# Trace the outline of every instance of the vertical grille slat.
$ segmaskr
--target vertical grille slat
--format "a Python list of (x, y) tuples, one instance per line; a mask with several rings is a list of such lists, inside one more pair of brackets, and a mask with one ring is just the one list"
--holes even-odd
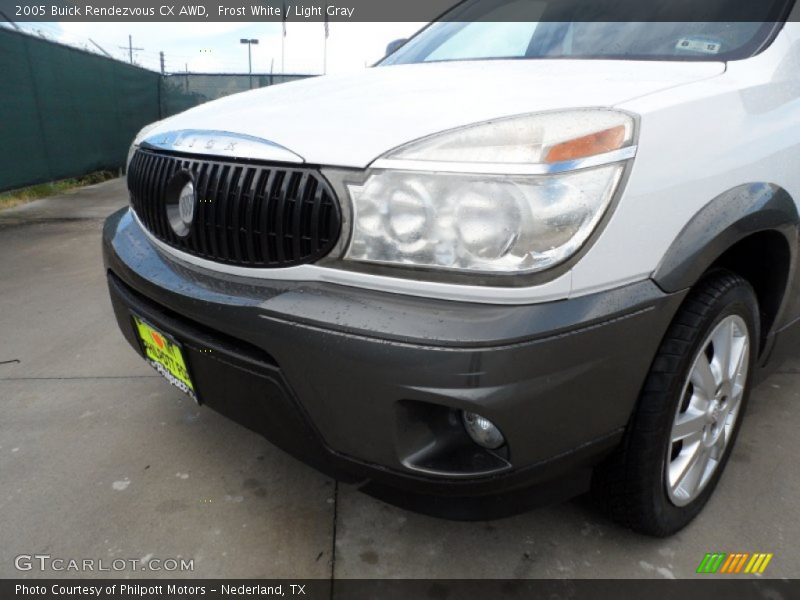
[[(200, 252), (198, 241), (198, 237), (191, 232), (186, 241), (191, 252), (195, 254)], [(195, 190), (197, 194), (199, 179), (198, 174), (199, 166), (196, 161), (189, 162), (188, 170), (192, 172), (194, 179)], [(197, 211), (197, 205), (195, 205), (195, 211)]]
[[(163, 161), (164, 167), (161, 172), (157, 184), (161, 196), (159, 205), (163, 205), (167, 184), (175, 173), (179, 170), (180, 165), (175, 164), (173, 161)], [(160, 210), (157, 214), (158, 225), (163, 233), (169, 241), (174, 243), (177, 239), (168, 222), (165, 212)]]
[(134, 154), (128, 166), (128, 171), (133, 174), (127, 177), (127, 185), (132, 205), (136, 211), (138, 208), (138, 203), (139, 193), (138, 180), (141, 174), (141, 170), (138, 166), (142, 159), (141, 154)]
[(277, 258), (279, 262), (284, 262), (287, 255), (291, 257), (291, 253), (286, 250), (291, 241), (291, 225), (290, 221), (292, 213), (291, 211), (293, 202), (292, 191), (294, 189), (297, 173), (293, 171), (287, 174), (283, 181), (280, 192), (280, 200), (277, 204), (277, 211), (275, 219), (275, 236), (277, 248)]
[[(166, 183), (169, 179), (172, 166), (172, 162), (161, 159), (159, 169), (154, 182), (157, 190), (157, 194), (159, 198), (159, 205), (163, 203), (164, 199)], [(170, 241), (172, 241), (172, 231), (168, 224), (164, 211), (155, 210), (155, 220), (156, 228)]]
[(253, 192), (253, 198), (248, 208), (248, 223), (249, 233), (248, 238), (253, 247), (253, 261), (257, 263), (261, 263), (263, 259), (262, 249), (260, 236), (259, 221), (260, 210), (264, 203), (264, 194), (268, 184), (271, 172), (269, 169), (263, 169), (259, 171), (258, 180)]
[(276, 169), (274, 178), (272, 179), (267, 198), (265, 214), (262, 221), (262, 227), (268, 246), (265, 250), (265, 260), (269, 259), (272, 262), (280, 262), (282, 257), (278, 255), (281, 244), (278, 244), (278, 229), (282, 227), (278, 221), (282, 216), (282, 210), (279, 214), (278, 206), (283, 203), (282, 191), (284, 188), (284, 181), (288, 180), (288, 174), (284, 171)]
[(274, 194), (273, 190), (275, 185), (279, 178), (277, 170), (271, 170), (264, 189), (263, 198), (261, 205), (257, 222), (259, 227), (258, 234), (261, 240), (262, 261), (265, 263), (270, 263), (270, 257), (274, 256), (272, 245), (273, 240), (270, 236), (270, 230), (269, 226), (270, 218), (270, 209), (272, 205), (271, 200)]
[(301, 218), (302, 216), (303, 205), (306, 199), (306, 195), (309, 185), (308, 183), (309, 177), (307, 172), (302, 174), (295, 196), (294, 213), (292, 219), (292, 255), (297, 256), (302, 255), (302, 239), (303, 235)]
[(249, 167), (246, 168), (238, 190), (235, 204), (234, 223), (234, 234), (236, 242), (235, 246), (238, 250), (237, 260), (241, 262), (251, 262), (255, 259), (251, 251), (252, 243), (248, 243), (247, 215), (249, 207), (252, 206), (251, 197), (254, 192), (254, 181), (257, 173), (257, 169)]
[(231, 168), (229, 179), (227, 183), (224, 205), (225, 215), (224, 222), (226, 231), (224, 237), (231, 259), (238, 263), (242, 261), (241, 250), (239, 246), (238, 223), (238, 204), (241, 200), (240, 193), (240, 182), (243, 169), (240, 167)]
[[(314, 262), (328, 253), (338, 238), (341, 227), (340, 209), (333, 191), (317, 169), (311, 168), (172, 154), (148, 149), (138, 149), (129, 164), (128, 185), (132, 207), (145, 227), (158, 239), (184, 252), (221, 263), (256, 268), (280, 268)], [(188, 235), (178, 236), (167, 219), (166, 205), (177, 201), (176, 185), (170, 185), (175, 177), (193, 178), (197, 198), (192, 222)]]
[(133, 171), (133, 178), (136, 183), (137, 193), (142, 194), (144, 190), (145, 176), (145, 166), (150, 157), (142, 154), (135, 154), (135, 156), (139, 156), (140, 158), (135, 167), (138, 171)]
[(206, 162), (202, 162), (200, 168), (200, 175), (197, 184), (197, 203), (195, 207), (195, 221), (191, 235), (198, 238), (199, 251), (201, 256), (209, 256), (209, 250), (206, 232), (207, 232), (206, 208), (208, 203), (208, 189), (210, 177), (210, 165)]
[(148, 197), (154, 197), (154, 202), (148, 204), (148, 224), (155, 234), (159, 234), (157, 223), (157, 219), (156, 208), (159, 203), (159, 191), (156, 184), (159, 170), (163, 167), (163, 163), (157, 156), (153, 158), (146, 174), (147, 180), (147, 184), (145, 192)]
[(145, 155), (141, 155), (141, 160), (137, 163), (138, 173), (134, 171), (133, 173), (137, 188), (137, 193), (140, 199), (139, 205), (143, 211), (144, 209), (144, 204), (146, 179), (147, 166), (149, 159), (149, 157)]
[(311, 213), (311, 226), (310, 230), (311, 244), (312, 247), (318, 247), (320, 244), (320, 227), (319, 220), (320, 210), (323, 202), (324, 190), (324, 186), (318, 186), (315, 193), (314, 202)]
[(152, 194), (150, 186), (150, 182), (156, 162), (155, 157), (146, 157), (142, 165), (141, 195), (143, 200), (141, 205), (142, 209), (141, 217), (143, 221), (148, 228), (152, 228), (151, 215), (152, 215), (154, 202), (148, 202), (146, 199), (151, 197)]
[(219, 163), (212, 166), (209, 184), (209, 195), (207, 196), (206, 213), (206, 234), (210, 243), (210, 255), (218, 260), (224, 260), (218, 250), (216, 218), (217, 211), (217, 207), (219, 203), (219, 192), (223, 168)]
[(215, 236), (217, 240), (217, 250), (219, 258), (227, 262), (230, 258), (227, 241), (227, 233), (226, 213), (230, 188), (230, 184), (231, 172), (234, 168), (230, 165), (226, 164), (221, 168), (215, 195), (214, 220)]

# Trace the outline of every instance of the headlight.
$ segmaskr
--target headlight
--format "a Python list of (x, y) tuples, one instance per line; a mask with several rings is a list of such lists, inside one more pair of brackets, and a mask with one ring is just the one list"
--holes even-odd
[(633, 155), (633, 119), (617, 111), (587, 110), (528, 116), (497, 121), (441, 134), (398, 149), (375, 163), (363, 185), (349, 185), (353, 212), (353, 232), (344, 258), (355, 261), (488, 273), (529, 273), (549, 268), (568, 259), (584, 244), (603, 217), (622, 178), (625, 160)]

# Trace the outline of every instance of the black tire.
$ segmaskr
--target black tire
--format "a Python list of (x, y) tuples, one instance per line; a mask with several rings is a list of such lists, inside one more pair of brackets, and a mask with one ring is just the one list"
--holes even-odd
[[(757, 353), (759, 336), (758, 303), (753, 289), (746, 280), (728, 271), (716, 270), (706, 275), (690, 292), (671, 323), (653, 362), (621, 446), (594, 473), (593, 494), (607, 513), (616, 521), (640, 533), (662, 537), (670, 535), (682, 529), (698, 515), (715, 489), (735, 443), (748, 400)], [(665, 481), (665, 471), (673, 423), (689, 372), (702, 344), (720, 321), (731, 315), (739, 315), (747, 326), (750, 338), (749, 366), (744, 392), (729, 441), (716, 470), (698, 496), (684, 506), (676, 506), (670, 499)]]

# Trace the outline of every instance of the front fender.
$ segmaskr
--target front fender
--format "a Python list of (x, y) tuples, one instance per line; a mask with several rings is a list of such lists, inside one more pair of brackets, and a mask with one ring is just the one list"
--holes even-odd
[(692, 287), (707, 269), (733, 245), (751, 235), (763, 231), (777, 231), (785, 236), (791, 256), (791, 265), (795, 264), (797, 249), (797, 227), (800, 220), (795, 202), (786, 190), (771, 183), (752, 183), (735, 187), (716, 197), (699, 211), (684, 228), (670, 246), (651, 278), (665, 291), (674, 292)]

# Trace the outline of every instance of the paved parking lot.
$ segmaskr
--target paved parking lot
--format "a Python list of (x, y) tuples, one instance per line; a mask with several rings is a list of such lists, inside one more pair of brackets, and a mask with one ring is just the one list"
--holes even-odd
[[(583, 499), (490, 523), (462, 523), (433, 519), (392, 507), (327, 478), (282, 453), (260, 437), (195, 404), (168, 385), (136, 356), (118, 332), (107, 296), (100, 252), (102, 218), (127, 203), (123, 181), (115, 180), (0, 213), (0, 541), (0, 577), (44, 576), (36, 571), (16, 572), (14, 556), (44, 552), (54, 557), (103, 559), (182, 556), (195, 559), (193, 577), (340, 578), (407, 577), (424, 578), (691, 577), (706, 551), (774, 552), (766, 577), (799, 577), (800, 497), (800, 360), (786, 365), (755, 391), (738, 445), (719, 488), (701, 518), (680, 534), (664, 541), (641, 537), (610, 524)], [(117, 576), (144, 576), (134, 571)]]

